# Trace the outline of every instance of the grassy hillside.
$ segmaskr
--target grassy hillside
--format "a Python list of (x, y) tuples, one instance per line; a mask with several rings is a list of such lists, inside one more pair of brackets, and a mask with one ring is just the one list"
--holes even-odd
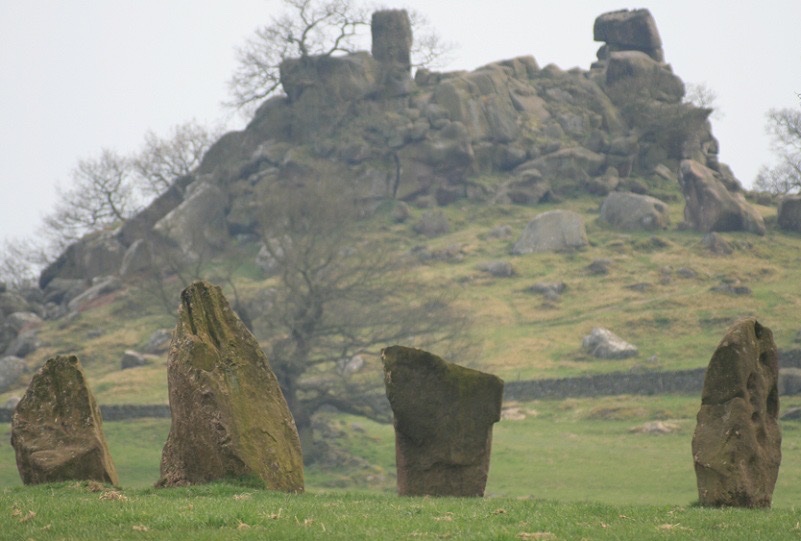
[[(421, 259), (414, 271), (442, 288), (458, 292), (458, 306), (473, 318), (471, 337), (478, 347), (475, 359), (454, 359), (496, 374), (508, 381), (639, 369), (672, 370), (704, 367), (729, 324), (740, 316), (753, 315), (772, 330), (779, 348), (791, 348), (800, 325), (801, 237), (773, 230), (763, 237), (742, 233), (718, 234), (734, 248), (730, 255), (717, 255), (706, 248), (699, 233), (679, 229), (683, 204), (672, 202), (673, 228), (657, 233), (616, 231), (597, 221), (600, 199), (590, 197), (534, 207), (464, 204), (445, 208), (452, 232), (431, 239), (412, 232), (412, 226), (427, 209), (414, 209), (407, 223), (393, 223), (388, 212), (380, 212), (365, 225), (366, 234), (380, 236), (395, 249)], [(31, 371), (56, 353), (75, 353), (82, 360), (99, 403), (166, 403), (165, 357), (146, 367), (121, 372), (118, 364), (124, 350), (141, 348), (155, 329), (174, 326), (174, 318), (131, 287), (104, 298), (76, 316), (48, 322), (39, 335), (44, 346), (27, 358)], [(571, 253), (552, 253), (512, 256), (509, 251), (527, 222), (537, 214), (556, 208), (574, 209), (585, 217), (590, 247)], [(640, 348), (639, 357), (608, 361), (593, 359), (580, 349), (582, 338), (595, 326), (604, 326)], [(273, 284), (254, 271), (251, 260), (238, 260), (237, 289), (242, 296), (254, 295)], [(567, 288), (557, 301), (526, 291), (537, 282), (564, 282)], [(499, 279), (478, 268), (482, 263), (505, 260), (514, 267), (514, 276)], [(587, 267), (598, 258), (608, 260), (608, 274), (593, 274)], [(750, 295), (716, 291), (730, 285), (749, 288)], [(775, 208), (760, 207), (768, 222), (775, 221)], [(0, 402), (25, 390), (21, 387), (0, 396)], [(496, 232), (505, 225), (511, 233), (500, 239)]]

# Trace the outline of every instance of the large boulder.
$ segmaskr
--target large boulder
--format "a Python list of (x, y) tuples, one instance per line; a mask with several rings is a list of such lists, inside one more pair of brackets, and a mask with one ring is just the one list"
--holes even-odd
[(206, 483), (219, 479), (248, 477), (258, 479), (268, 489), (300, 493), (304, 488), (302, 454), (295, 424), (278, 383), (258, 342), (234, 312), (218, 287), (198, 280), (181, 292), (181, 306), (168, 357), (168, 383), (172, 422), (168, 438), (163, 450), (159, 486), (175, 486)]
[(714, 231), (745, 231), (764, 236), (766, 229), (763, 218), (754, 207), (747, 203), (741, 193), (733, 193), (728, 190), (711, 169), (693, 160), (682, 160), (679, 171), (679, 178), (685, 203), (684, 217), (686, 222), (699, 232), (708, 233)]
[(114, 232), (106, 231), (90, 233), (72, 244), (52, 263), (45, 268), (40, 275), (39, 282), (40, 289), (45, 289), (51, 281), (57, 278), (88, 280), (98, 276), (115, 274), (120, 267), (126, 249)]
[(609, 330), (604, 328), (596, 327), (591, 330), (590, 334), (584, 337), (582, 341), (582, 345), (583, 349), (595, 357), (605, 359), (623, 359), (635, 356), (639, 353), (637, 347), (625, 341)]
[(593, 31), (595, 41), (605, 42), (608, 48), (613, 51), (624, 50), (632, 50), (641, 51), (647, 54), (657, 61), (663, 61), (662, 42), (655, 21), (648, 9), (629, 10), (625, 9), (602, 14), (595, 19)]
[[(197, 181), (187, 188), (185, 200), (157, 222), (154, 227), (155, 231), (179, 247), (184, 256), (195, 259), (207, 256), (213, 251), (221, 247), (226, 238), (225, 209), (228, 203), (227, 197), (221, 188), (209, 182)], [(123, 258), (117, 268), (119, 269)]]
[(26, 368), (25, 362), (21, 358), (14, 356), (9, 355), (0, 357), (0, 394), (14, 388), (20, 377), (24, 372)]
[(781, 434), (778, 422), (779, 404), (778, 381), (778, 354), (771, 330), (761, 325), (755, 318), (743, 318), (731, 326), (713, 354), (705, 375), (701, 404), (692, 441), (692, 450), (700, 503), (704, 506), (730, 506), (756, 508), (770, 507), (781, 460)]
[(670, 225), (668, 206), (663, 202), (653, 197), (626, 192), (613, 192), (606, 197), (600, 209), (600, 216), (601, 220), (615, 227), (626, 230), (649, 230), (649, 231), (666, 229)]
[(789, 231), (801, 232), (801, 195), (789, 195), (782, 198), (779, 203), (778, 210), (778, 224), (781, 229)]
[(15, 450), (18, 470), (24, 484), (34, 484), (67, 481), (85, 481), (90, 480), (117, 485), (119, 481), (102, 429), (102, 416), (87, 383), (80, 361), (74, 356), (58, 356), (48, 360), (32, 379), (28, 388), (15, 410), (12, 420), (11, 443)]
[(559, 251), (568, 251), (586, 247), (588, 243), (583, 217), (573, 211), (559, 210), (553, 210), (541, 214), (537, 216), (527, 224), (518, 240), (512, 248), (512, 253), (518, 255), (540, 252)]
[(394, 416), (398, 491), (400, 495), (419, 496), (483, 496), (490, 464), (492, 425), (500, 420), (503, 386), (503, 381), (495, 376), (453, 364), (425, 351), (399, 346), (391, 346), (382, 351), (386, 391)]

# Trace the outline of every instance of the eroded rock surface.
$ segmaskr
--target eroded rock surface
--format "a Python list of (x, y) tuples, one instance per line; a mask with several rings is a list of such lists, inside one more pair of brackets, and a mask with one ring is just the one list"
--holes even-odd
[(394, 415), (398, 491), (400, 495), (467, 496), (482, 496), (486, 485), (490, 459), (492, 425), (500, 420), (503, 381), (495, 376), (449, 363), (430, 353), (421, 350), (399, 346), (391, 346), (382, 351), (386, 390)]
[(779, 402), (778, 387), (778, 353), (770, 329), (761, 325), (755, 318), (744, 318), (732, 325), (714, 353), (707, 369), (692, 447), (700, 504), (706, 506), (730, 506), (756, 508), (770, 507), (781, 460), (781, 435), (778, 423)]
[(25, 394), (18, 404), (13, 415), (11, 443), (15, 450), (18, 470), (24, 485), (68, 481), (94, 481), (119, 485), (119, 480), (102, 429), (102, 416), (91, 392), (87, 387), (84, 373), (78, 358), (74, 356), (58, 356), (48, 360), (33, 378)]
[(168, 377), (172, 424), (162, 455), (160, 486), (175, 486), (206, 483), (223, 478), (258, 478), (270, 489), (297, 493), (304, 489), (302, 453), (295, 423), (266, 357), (253, 336), (234, 312), (218, 287), (199, 280), (182, 291), (179, 318), (169, 352)]

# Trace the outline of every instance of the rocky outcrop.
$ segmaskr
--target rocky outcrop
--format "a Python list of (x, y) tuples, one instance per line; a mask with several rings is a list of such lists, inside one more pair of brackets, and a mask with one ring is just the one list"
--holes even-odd
[(21, 358), (14, 356), (8, 355), (6, 356), (0, 357), (0, 393), (3, 393), (13, 388), (26, 369), (26, 364)]
[(235, 238), (264, 242), (261, 205), (273, 184), (315, 177), (348, 184), (371, 210), (377, 201), (390, 199), (420, 206), (449, 205), (463, 199), (492, 203), (532, 205), (584, 193), (602, 195), (624, 189), (645, 195), (664, 180), (664, 171), (676, 171), (680, 159), (691, 158), (714, 173), (728, 190), (736, 191), (739, 185), (727, 167), (718, 161), (718, 146), (708, 121), (710, 111), (682, 102), (684, 83), (663, 60), (662, 45), (655, 23), (648, 10), (620, 11), (601, 15), (595, 22), (594, 37), (605, 43), (589, 70), (541, 67), (531, 54), (496, 62), (469, 72), (440, 73), (420, 69), (410, 78), (411, 27), (405, 10), (376, 11), (372, 19), (372, 51), (287, 59), (280, 65), (280, 79), (285, 95), (267, 98), (244, 130), (227, 133), (211, 146), (194, 174), (176, 179), (169, 191), (115, 231), (81, 240), (41, 274), (42, 288), (56, 279), (90, 278), (117, 273), (130, 277), (159, 264), (160, 240), (178, 250), (171, 261), (214, 256)]
[(635, 356), (639, 353), (637, 347), (625, 341), (607, 329), (599, 327), (591, 329), (590, 334), (584, 337), (582, 341), (582, 348), (590, 354), (595, 357), (603, 359), (623, 359)]
[(600, 219), (612, 226), (625, 230), (646, 230), (650, 231), (666, 229), (670, 224), (668, 206), (658, 199), (648, 196), (624, 192), (613, 192), (606, 197), (600, 208)]
[(679, 178), (685, 202), (684, 220), (697, 231), (707, 233), (715, 231), (744, 231), (764, 235), (766, 231), (763, 217), (743, 198), (742, 193), (729, 191), (718, 177), (714, 171), (693, 160), (685, 160), (680, 163)]
[(412, 496), (483, 496), (489, 469), (492, 433), (492, 425), (500, 420), (503, 386), (503, 381), (495, 376), (449, 363), (436, 356), (421, 350), (392, 345), (381, 352), (384, 369), (386, 392), (394, 414), (398, 494)]
[(556, 210), (543, 213), (537, 216), (527, 224), (518, 240), (512, 248), (512, 253), (518, 255), (540, 252), (561, 251), (569, 251), (583, 248), (588, 245), (588, 241), (583, 218), (575, 212), (563, 210)]
[(182, 292), (179, 318), (170, 347), (168, 370), (169, 399), (172, 415), (170, 432), (162, 454), (160, 486), (174, 486), (205, 483), (226, 478), (256, 478), (268, 489), (297, 493), (304, 489), (302, 453), (295, 424), (278, 383), (258, 342), (234, 312), (218, 287), (204, 282), (195, 282)]
[(67, 481), (85, 481), (90, 480), (117, 485), (119, 481), (103, 432), (101, 415), (93, 396), (86, 383), (84, 372), (76, 356), (59, 356), (48, 360), (33, 378), (25, 394), (17, 405), (12, 420), (11, 443), (15, 450), (18, 470), (24, 484), (34, 484)]
[(770, 507), (781, 460), (781, 434), (778, 422), (779, 407), (778, 378), (778, 355), (771, 331), (753, 318), (744, 318), (731, 326), (713, 354), (705, 375), (702, 400), (692, 441), (692, 450), (700, 503), (704, 506)]

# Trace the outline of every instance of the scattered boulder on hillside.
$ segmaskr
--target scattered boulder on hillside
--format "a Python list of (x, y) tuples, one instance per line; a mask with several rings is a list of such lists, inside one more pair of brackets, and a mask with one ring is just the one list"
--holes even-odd
[(413, 226), (413, 230), (417, 233), (429, 237), (436, 237), (450, 232), (450, 223), (444, 213), (439, 209), (433, 209), (423, 213), (419, 220)]
[(14, 388), (20, 377), (26, 371), (26, 364), (21, 358), (14, 356), (7, 355), (7, 356), (0, 357), (0, 394)]
[(157, 484), (161, 487), (200, 484), (227, 478), (255, 477), (261, 480), (268, 489), (300, 493), (304, 488), (302, 454), (295, 424), (279, 385), (258, 342), (237, 316), (218, 287), (199, 280), (183, 290), (177, 323), (170, 348), (168, 363), (169, 398), (172, 420), (170, 432), (162, 453), (161, 476)]
[(613, 264), (612, 260), (605, 258), (600, 258), (592, 261), (586, 268), (589, 273), (593, 275), (603, 276), (608, 274)]
[(563, 292), (567, 289), (567, 285), (563, 282), (538, 282), (525, 289), (525, 292), (542, 295), (547, 301), (554, 301), (558, 300)]
[(601, 327), (596, 327), (591, 330), (590, 334), (584, 337), (582, 341), (582, 348), (590, 354), (595, 357), (603, 359), (623, 359), (636, 356), (639, 354), (637, 347), (623, 340), (609, 330)]
[(391, 346), (382, 351), (386, 391), (394, 416), (398, 494), (412, 496), (483, 496), (490, 464), (492, 425), (500, 420), (503, 389), (503, 381), (495, 376), (453, 364), (425, 351), (399, 346)]
[(145, 356), (138, 352), (133, 350), (125, 350), (120, 361), (120, 369), (123, 370), (145, 366), (149, 363)]
[(692, 448), (700, 505), (716, 507), (727, 506), (757, 508), (770, 507), (781, 460), (781, 435), (778, 423), (779, 405), (778, 380), (778, 354), (771, 330), (761, 325), (755, 318), (744, 318), (734, 323), (728, 330), (713, 355), (706, 372), (702, 394), (702, 404), (697, 416), (697, 423), (692, 441)]
[(778, 224), (782, 230), (790, 231), (801, 232), (801, 195), (788, 195), (781, 199), (778, 206)]
[(584, 248), (588, 245), (588, 241), (583, 218), (575, 212), (563, 210), (553, 210), (538, 215), (526, 225), (520, 237), (511, 250), (516, 255), (553, 251), (566, 251)]
[(766, 230), (763, 218), (751, 205), (747, 203), (741, 193), (731, 193), (716, 176), (715, 172), (694, 160), (683, 160), (680, 167), (679, 178), (686, 205), (684, 213), (685, 221), (697, 231), (707, 233), (715, 231), (745, 231), (764, 236)]
[(513, 265), (507, 261), (488, 261), (480, 263), (476, 266), (477, 269), (498, 278), (506, 278), (514, 276), (515, 272)]
[(778, 389), (780, 395), (792, 395), (801, 394), (801, 368), (786, 367), (779, 370), (778, 381)]
[(670, 223), (667, 205), (658, 199), (649, 196), (623, 192), (612, 192), (605, 199), (600, 208), (600, 216), (601, 220), (615, 227), (625, 230), (645, 230), (650, 231), (666, 229)]
[(711, 232), (704, 235), (701, 242), (704, 247), (710, 252), (720, 255), (730, 255), (734, 250), (731, 244), (724, 238), (720, 235), (714, 232)]
[(11, 443), (15, 450), (18, 470), (24, 485), (68, 481), (95, 481), (117, 485), (119, 480), (104, 436), (100, 411), (87, 384), (81, 364), (76, 356), (58, 356), (48, 360), (32, 379), (28, 388), (15, 410), (12, 420)]

